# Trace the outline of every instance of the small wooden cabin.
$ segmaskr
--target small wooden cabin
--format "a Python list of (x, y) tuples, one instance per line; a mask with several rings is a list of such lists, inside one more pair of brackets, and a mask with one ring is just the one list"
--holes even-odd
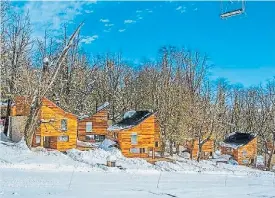
[(254, 164), (257, 154), (257, 139), (256, 135), (248, 133), (245, 133), (236, 132), (229, 134), (221, 144), (221, 154), (225, 154), (230, 155), (241, 165), (249, 165)]
[[(275, 166), (275, 149), (271, 157), (271, 167)], [(268, 141), (267, 144), (268, 149), (268, 153), (271, 153), (272, 148), (273, 144), (271, 141)], [(265, 160), (267, 161), (269, 159), (269, 155), (267, 154), (265, 154)]]
[[(189, 139), (188, 141), (187, 139), (184, 145), (184, 146), (190, 154), (191, 159), (192, 159), (196, 160), (198, 156), (199, 147), (199, 143), (198, 139)], [(209, 139), (208, 141), (203, 144), (202, 148), (201, 159), (208, 159), (213, 156), (214, 150), (214, 143), (213, 139)]]
[(107, 134), (108, 122), (108, 112), (107, 108), (109, 103), (104, 103), (101, 107), (97, 108), (97, 112), (93, 115), (89, 117), (81, 118), (78, 121), (78, 140), (82, 141), (93, 142), (102, 142)]
[(108, 138), (109, 138), (117, 142), (120, 149), (123, 155), (127, 157), (137, 157), (146, 158), (150, 157), (155, 158), (155, 151), (160, 151), (160, 127), (155, 114), (148, 111), (130, 111), (126, 113), (121, 121), (113, 125), (108, 128)]
[[(48, 99), (44, 97), (42, 100), (42, 105), (39, 113), (39, 117), (40, 125), (36, 133), (34, 134), (32, 146), (35, 147), (40, 146), (45, 148), (56, 149), (60, 151), (65, 151), (69, 149), (76, 148), (77, 132), (77, 116), (71, 113), (65, 111), (54, 103)], [(22, 116), (26, 116), (29, 114), (30, 102), (24, 97), (16, 97), (15, 102), (15, 109), (13, 113), (15, 117)], [(14, 136), (17, 131), (11, 130), (11, 136)], [(20, 131), (22, 137), (23, 135), (23, 131)]]

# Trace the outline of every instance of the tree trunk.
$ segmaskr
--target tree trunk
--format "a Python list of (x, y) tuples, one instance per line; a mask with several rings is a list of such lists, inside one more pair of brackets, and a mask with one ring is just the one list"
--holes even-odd
[(201, 143), (199, 143), (198, 148), (198, 152), (197, 161), (199, 162), (201, 158), (202, 148), (203, 144)]
[(160, 152), (162, 158), (163, 156), (164, 158), (165, 148), (165, 141), (162, 141), (161, 148), (161, 154)]
[(39, 103), (40, 101), (37, 94), (36, 96), (35, 94), (33, 101), (31, 105), (30, 113), (27, 120), (25, 128), (24, 133), (25, 140), (28, 147), (31, 148), (32, 144), (33, 134), (35, 133), (37, 125), (38, 119), (37, 121), (38, 114), (40, 107)]
[(178, 156), (180, 152), (179, 147), (180, 146), (177, 142), (176, 147), (176, 153)]
[(7, 135), (9, 124), (9, 118), (11, 110), (11, 99), (8, 99), (8, 102), (6, 115), (4, 127), (4, 134)]
[(173, 156), (173, 141), (171, 140), (169, 140), (169, 150), (170, 156)]
[(267, 170), (270, 171), (272, 167), (271, 166), (272, 157), (274, 152), (275, 146), (275, 140), (274, 142), (275, 138), (274, 140), (275, 137), (273, 137), (273, 141), (271, 150), (269, 154), (267, 155), (269, 156), (267, 164)]

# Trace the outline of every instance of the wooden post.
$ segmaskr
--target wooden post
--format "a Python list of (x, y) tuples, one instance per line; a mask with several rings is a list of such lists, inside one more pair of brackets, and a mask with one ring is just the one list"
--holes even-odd
[(44, 136), (41, 135), (40, 138), (40, 146), (43, 147), (44, 147)]
[(155, 148), (153, 148), (152, 151), (152, 159), (155, 159)]

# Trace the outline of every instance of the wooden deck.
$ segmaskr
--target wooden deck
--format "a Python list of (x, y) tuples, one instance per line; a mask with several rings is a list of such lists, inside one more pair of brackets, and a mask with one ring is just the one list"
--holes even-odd
[(161, 158), (163, 157), (158, 157), (153, 159), (151, 158), (145, 158), (145, 160), (149, 163), (154, 164), (159, 161), (161, 161), (172, 162), (172, 163), (175, 161), (169, 158), (163, 158), (165, 157)]
[(94, 150), (95, 148), (90, 147), (78, 146), (75, 148), (82, 151)]

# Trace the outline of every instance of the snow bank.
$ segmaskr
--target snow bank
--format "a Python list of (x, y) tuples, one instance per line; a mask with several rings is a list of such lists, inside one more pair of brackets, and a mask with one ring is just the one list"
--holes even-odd
[[(6, 142), (0, 141), (0, 168), (11, 168), (35, 170), (36, 171), (46, 170), (50, 172), (63, 171), (71, 171), (75, 169), (78, 171), (102, 171), (102, 170), (114, 172), (115, 171), (125, 171), (132, 174), (138, 173), (153, 174), (160, 172), (158, 171), (172, 172), (176, 172), (200, 174), (221, 174), (243, 176), (251, 175), (255, 176), (268, 175), (272, 175), (273, 173), (258, 170), (243, 166), (226, 164), (219, 164), (217, 165), (215, 160), (201, 161), (199, 162), (182, 158), (177, 156), (173, 157), (174, 162), (159, 161), (155, 163), (155, 165), (149, 163), (145, 160), (140, 158), (125, 158), (118, 149), (114, 148), (106, 150), (102, 149), (98, 149), (86, 151), (82, 151), (74, 149), (68, 150), (66, 155), (58, 151), (49, 151), (43, 148), (34, 148), (31, 150), (27, 147), (24, 140), (17, 143)], [(106, 166), (107, 158), (116, 159), (116, 166), (121, 166), (123, 170), (116, 168)]]
[(114, 169), (105, 166), (108, 158), (112, 158), (116, 159), (116, 166), (120, 166), (130, 173), (137, 173), (135, 172), (144, 173), (155, 173), (160, 171), (171, 172), (194, 173), (216, 174), (235, 175), (241, 175), (239, 176), (248, 175), (269, 175), (273, 173), (269, 172), (265, 172), (247, 167), (243, 166), (234, 165), (226, 164), (218, 164), (217, 166), (215, 161), (211, 161), (203, 160), (199, 162), (192, 160), (185, 159), (180, 157), (174, 157), (175, 162), (159, 161), (155, 163), (155, 165), (149, 163), (145, 160), (140, 158), (128, 158), (124, 157), (118, 149), (113, 148), (107, 151), (102, 149), (91, 150), (89, 151), (81, 151), (74, 149), (68, 151), (68, 155), (75, 160), (91, 165), (91, 166), (100, 167), (104, 166), (103, 170), (112, 170)]
[(53, 172), (64, 171), (72, 171), (75, 167), (79, 167), (79, 171), (90, 171), (95, 169), (91, 167), (84, 164), (79, 163), (69, 157), (58, 151), (49, 151), (44, 148), (39, 147), (30, 149), (27, 146), (24, 139), (17, 143), (8, 142), (0, 141), (0, 168), (9, 168), (24, 169), (41, 171), (45, 171), (45, 170)]
[(117, 149), (113, 148), (107, 151), (103, 149), (99, 149), (86, 151), (81, 151), (74, 149), (68, 150), (66, 154), (75, 160), (94, 166), (106, 165), (108, 156), (109, 157), (117, 159), (116, 160), (116, 166), (120, 166), (123, 168), (133, 170), (137, 170), (139, 169), (146, 170), (150, 169), (153, 170), (155, 169), (153, 165), (147, 162), (146, 160), (137, 158), (127, 158), (123, 156), (121, 152)]
[(111, 149), (111, 148), (117, 144), (117, 143), (109, 139), (104, 139), (104, 141), (99, 145), (99, 149), (100, 148), (107, 151)]
[[(5, 142), (9, 141), (9, 138), (2, 132), (3, 128), (0, 129), (0, 141), (4, 141)], [(3, 125), (0, 125), (1, 128), (2, 126)]]

